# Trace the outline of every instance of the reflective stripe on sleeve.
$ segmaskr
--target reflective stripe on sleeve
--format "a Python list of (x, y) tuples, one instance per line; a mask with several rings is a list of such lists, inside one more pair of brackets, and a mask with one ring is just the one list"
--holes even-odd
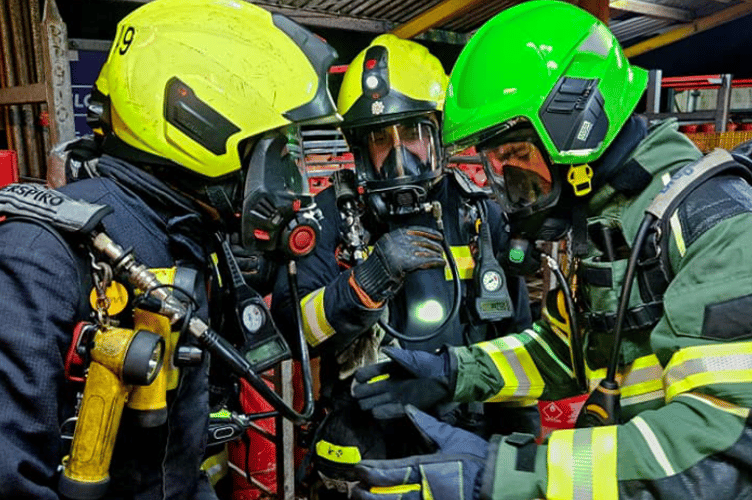
[(752, 342), (692, 346), (682, 349), (673, 354), (664, 371), (663, 379), (667, 403), (679, 394), (690, 391), (698, 387), (716, 384), (747, 383), (752, 382)]
[(548, 466), (548, 475), (547, 498), (561, 500), (617, 500), (618, 494), (616, 472), (617, 442), (617, 429), (615, 425), (595, 428), (562, 430), (552, 432), (549, 440), (547, 460)]
[(636, 416), (625, 425), (634, 425), (642, 436), (652, 453), (656, 463), (658, 463), (667, 477), (673, 476), (676, 472), (665, 453), (658, 439), (646, 421), (639, 416)]
[(302, 314), (303, 318), (303, 328), (306, 340), (312, 346), (316, 346), (331, 337), (336, 333), (334, 329), (328, 322), (325, 315), (324, 304), (324, 296), (325, 288), (323, 287), (306, 295), (301, 301)]
[(542, 394), (544, 387), (544, 382), (528, 351), (519, 339), (513, 336), (508, 336), (494, 340), (477, 344), (492, 360), (503, 380), (503, 387), (499, 392), (486, 401), (491, 402), (505, 401), (510, 398), (532, 398), (536, 399)]
[[(616, 375), (620, 386), (622, 407), (658, 399), (663, 401), (664, 393), (662, 377), (663, 369), (654, 353), (637, 359)], [(595, 389), (606, 374), (606, 368), (587, 372), (591, 391)]]

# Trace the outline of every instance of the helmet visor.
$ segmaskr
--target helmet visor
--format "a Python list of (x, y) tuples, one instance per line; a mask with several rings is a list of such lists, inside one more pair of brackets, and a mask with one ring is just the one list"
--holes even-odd
[(434, 125), (426, 120), (420, 122), (391, 124), (369, 130), (364, 138), (367, 154), (372, 170), (369, 174), (372, 180), (403, 180), (407, 181), (425, 178), (425, 174), (430, 174), (438, 169), (437, 133)]
[(558, 194), (554, 184), (554, 178), (547, 157), (538, 144), (531, 140), (522, 140), (513, 142), (508, 142), (481, 150), (479, 154), (483, 163), (486, 174), (491, 181), (502, 206), (508, 213), (544, 208), (554, 202)]

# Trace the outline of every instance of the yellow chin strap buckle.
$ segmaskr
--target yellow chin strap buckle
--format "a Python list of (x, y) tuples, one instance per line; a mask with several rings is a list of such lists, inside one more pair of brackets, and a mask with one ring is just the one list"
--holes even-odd
[(592, 188), (591, 180), (593, 175), (592, 169), (587, 163), (582, 165), (571, 165), (566, 178), (573, 188), (576, 196), (584, 196), (591, 192)]

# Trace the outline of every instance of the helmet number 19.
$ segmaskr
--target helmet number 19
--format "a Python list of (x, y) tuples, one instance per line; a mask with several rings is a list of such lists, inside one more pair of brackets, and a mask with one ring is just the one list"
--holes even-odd
[(122, 36), (118, 45), (118, 50), (120, 55), (124, 55), (128, 50), (134, 38), (135, 34), (135, 29), (131, 26), (123, 27), (123, 32)]

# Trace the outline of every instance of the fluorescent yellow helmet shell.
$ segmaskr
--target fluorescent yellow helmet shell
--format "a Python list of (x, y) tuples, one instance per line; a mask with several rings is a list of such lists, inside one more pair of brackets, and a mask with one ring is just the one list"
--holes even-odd
[(241, 169), (238, 144), (245, 139), (293, 122), (318, 121), (336, 116), (333, 102), (326, 86), (326, 71), (336, 55), (332, 48), (292, 21), (241, 0), (155, 0), (135, 10), (118, 24), (116, 39), (94, 87), (109, 100), (107, 125), (118, 138), (134, 148), (161, 157), (209, 178), (216, 178)]
[(368, 47), (359, 53), (350, 64), (344, 76), (338, 96), (337, 109), (344, 119), (343, 127), (349, 127), (374, 124), (420, 114), (442, 110), (448, 78), (440, 61), (423, 46), (416, 42), (402, 39), (392, 34), (384, 34), (375, 38)]

